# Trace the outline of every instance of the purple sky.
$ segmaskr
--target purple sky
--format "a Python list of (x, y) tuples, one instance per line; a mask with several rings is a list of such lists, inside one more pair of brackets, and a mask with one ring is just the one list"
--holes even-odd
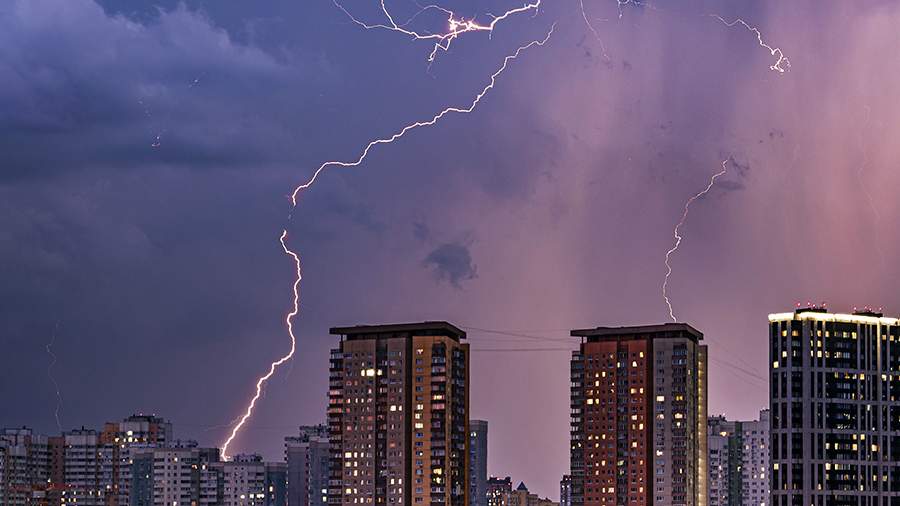
[[(281, 320), (290, 303), (292, 265), (276, 240), (284, 226), (303, 261), (302, 310), (296, 324), (300, 340), (297, 358), (275, 374), (250, 424), (232, 448), (280, 458), (283, 439), (299, 425), (324, 421), (330, 326), (443, 319), (472, 329), (472, 416), (491, 422), (489, 472), (525, 481), (534, 492), (555, 497), (568, 464), (568, 374), (567, 329), (587, 326), (659, 323), (669, 317), (660, 292), (664, 257), (684, 204), (730, 156), (734, 162), (709, 195), (693, 203), (669, 285), (676, 316), (704, 331), (712, 354), (710, 412), (749, 419), (768, 403), (765, 384), (742, 370), (766, 376), (766, 315), (808, 300), (825, 301), (836, 311), (869, 304), (900, 313), (900, 296), (895, 288), (898, 216), (900, 85), (900, 8), (891, 2), (661, 1), (650, 8), (593, 0), (584, 3), (610, 58), (586, 26), (576, 0), (549, 2), (538, 14), (510, 18), (492, 34), (465, 35), (429, 69), (430, 44), (354, 26), (329, 0), (256, 2), (168, 1), (13, 0), (0, 4), (0, 401), (0, 425), (23, 425), (54, 433), (55, 392), (46, 370), (52, 359), (45, 349), (56, 326), (54, 375), (61, 385), (63, 427), (96, 426), (141, 410), (171, 418), (179, 435), (218, 445), (252, 391), (253, 382), (289, 345)], [(330, 170), (301, 200), (290, 221), (287, 194), (325, 160), (355, 158), (365, 143), (452, 105), (466, 105), (515, 47), (544, 36), (554, 21), (558, 28), (546, 47), (532, 48), (509, 67), (477, 110), (377, 148), (360, 168)], [(712, 13), (758, 25), (766, 42), (783, 50), (793, 65), (784, 75), (768, 69), (776, 61), (743, 26), (725, 27)], [(443, 4), (480, 19), (519, 2), (462, 0)], [(376, 0), (346, 3), (361, 18), (378, 21)], [(412, 1), (390, 2), (403, 19), (415, 12)]]

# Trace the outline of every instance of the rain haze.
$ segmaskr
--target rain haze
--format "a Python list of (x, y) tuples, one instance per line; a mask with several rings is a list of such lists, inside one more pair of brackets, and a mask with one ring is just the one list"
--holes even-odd
[[(447, 319), (467, 331), (472, 350), (471, 416), (491, 422), (489, 473), (521, 479), (537, 494), (557, 498), (560, 475), (568, 472), (570, 328), (663, 323), (670, 317), (661, 289), (666, 270), (664, 260), (687, 201), (706, 187), (727, 159), (726, 172), (690, 207), (667, 285), (675, 317), (701, 330), (711, 350), (709, 412), (750, 419), (767, 405), (767, 316), (812, 301), (841, 312), (867, 305), (900, 314), (900, 296), (891, 282), (898, 277), (898, 209), (900, 88), (900, 5), (886, 1), (665, 1), (649, 3), (561, 0), (506, 19), (490, 33), (467, 33), (429, 62), (434, 43), (358, 25), (330, 0), (251, 2), (102, 0), (9, 0), (0, 11), (0, 424), (56, 432), (57, 388), (45, 372), (53, 361), (64, 430), (119, 419), (135, 412), (156, 413), (174, 422), (176, 435), (219, 446), (251, 396), (256, 379), (291, 346), (283, 318), (290, 309), (294, 264), (278, 243), (281, 232), (302, 261), (296, 355), (275, 372), (233, 448), (278, 458), (298, 425), (325, 422), (331, 326)], [(454, 114), (373, 149), (358, 167), (329, 167), (292, 207), (290, 193), (327, 160), (356, 161), (367, 144), (452, 106), (466, 108), (515, 49), (545, 37), (505, 68), (472, 113)], [(522, 3), (503, 0), (445, 2), (459, 14), (485, 21)], [(384, 23), (378, 1), (344, 3), (356, 19)], [(403, 21), (417, 13), (414, 1), (389, 2)], [(441, 28), (439, 16), (414, 18), (422, 30)]]

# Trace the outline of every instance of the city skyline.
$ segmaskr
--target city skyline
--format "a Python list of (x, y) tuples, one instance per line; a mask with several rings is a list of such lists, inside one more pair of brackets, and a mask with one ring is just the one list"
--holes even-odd
[[(159, 413), (179, 423), (180, 433), (207, 447), (223, 447), (274, 362), (292, 350), (286, 316), (297, 339), (296, 353), (273, 369), (226, 454), (257, 451), (272, 461), (283, 457), (285, 436), (324, 421), (333, 326), (446, 320), (467, 334), (471, 349), (470, 418), (490, 421), (489, 469), (526, 483), (531, 494), (554, 497), (569, 466), (569, 366), (573, 328), (660, 324), (674, 318), (701, 330), (709, 350), (709, 412), (752, 421), (769, 402), (768, 314), (824, 301), (830, 309), (852, 313), (854, 306), (898, 310), (900, 297), (890, 282), (898, 276), (900, 209), (900, 148), (896, 140), (900, 70), (894, 62), (900, 6), (890, 1), (839, 2), (762, 0), (606, 1), (446, 0), (421, 15), (412, 1), (273, 0), (264, 4), (216, 0), (10, 0), (0, 6), (0, 343), (0, 426), (28, 425), (44, 435), (118, 419), (127, 412)], [(437, 41), (427, 36), (461, 27), (470, 31)], [(387, 10), (413, 34), (385, 25)], [(288, 318), (297, 287), (298, 313)], [(316, 175), (315, 186), (294, 192)]]
[(570, 468), (560, 479), (559, 502), (531, 492), (522, 480), (514, 490), (510, 477), (498, 479), (487, 473), (488, 422), (469, 417), (470, 353), (465, 331), (446, 321), (334, 327), (329, 332), (340, 340), (329, 356), (329, 402), (325, 424), (298, 427), (299, 436), (285, 436), (283, 462), (267, 462), (258, 454), (238, 454), (227, 458), (221, 448), (202, 448), (194, 441), (174, 438), (173, 423), (157, 415), (135, 414), (117, 422), (105, 422), (100, 430), (83, 427), (48, 437), (24, 426), (0, 431), (0, 501), (13, 505), (85, 504), (99, 506), (164, 504), (290, 506), (423, 503), (468, 506), (484, 501), (490, 506), (582, 506), (667, 504), (691, 506), (787, 506), (802, 501), (852, 506), (873, 498), (886, 501), (899, 497), (894, 430), (898, 423), (897, 360), (893, 342), (900, 342), (900, 320), (870, 308), (835, 314), (819, 304), (768, 315), (771, 389), (770, 408), (760, 410), (758, 420), (736, 421), (708, 413), (708, 350), (702, 332), (685, 323), (576, 329), (569, 332), (582, 341), (570, 357)]

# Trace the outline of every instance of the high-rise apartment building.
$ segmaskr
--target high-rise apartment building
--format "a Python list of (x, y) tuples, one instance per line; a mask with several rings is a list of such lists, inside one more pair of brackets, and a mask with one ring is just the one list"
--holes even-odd
[(739, 422), (741, 453), (741, 506), (768, 506), (770, 502), (770, 460), (769, 409), (761, 410), (757, 420)]
[(223, 506), (266, 506), (267, 489), (266, 484), (266, 466), (261, 456), (254, 454), (240, 454), (235, 456), (228, 462), (218, 462), (211, 465), (215, 469), (220, 471), (224, 485)]
[(107, 443), (132, 444), (151, 444), (163, 447), (168, 445), (173, 439), (173, 430), (171, 422), (155, 415), (134, 414), (118, 422), (108, 422), (104, 425), (101, 435)]
[(708, 423), (708, 432), (709, 506), (767, 506), (769, 502), (769, 410), (761, 410), (759, 420), (745, 421), (729, 421), (723, 416), (710, 417)]
[(195, 444), (171, 442), (169, 447), (155, 447), (133, 448), (130, 457), (129, 473), (131, 480), (129, 487), (129, 500), (125, 504), (132, 506), (166, 506), (175, 505), (208, 506), (224, 504), (224, 487), (223, 476), (214, 466), (219, 460), (219, 450), (214, 448), (198, 448)]
[(105, 506), (125, 506), (129, 504), (130, 492), (130, 487), (132, 480), (131, 471), (132, 449), (146, 447), (166, 447), (172, 440), (172, 423), (154, 415), (135, 414), (119, 422), (107, 422), (99, 435), (99, 442), (110, 455), (109, 468), (104, 470), (104, 475), (110, 478), (105, 495)]
[(470, 473), (470, 487), (471, 491), (470, 504), (473, 506), (487, 506), (487, 480), (488, 476), (487, 467), (488, 437), (488, 422), (483, 420), (470, 420), (469, 427), (470, 463), (469, 467)]
[(740, 488), (740, 466), (735, 435), (735, 422), (726, 420), (724, 416), (720, 415), (708, 418), (708, 458), (707, 462), (708, 474), (708, 506), (739, 506)]
[(110, 445), (103, 444), (96, 430), (82, 428), (63, 433), (64, 443), (64, 488), (62, 492), (62, 503), (89, 506), (105, 506), (109, 494), (113, 483), (113, 451)]
[(900, 381), (900, 320), (869, 311), (835, 315), (818, 306), (769, 315), (770, 360), (771, 506), (879, 506), (900, 504)]
[(0, 504), (7, 506), (36, 506), (48, 504), (48, 489), (50, 453), (48, 438), (23, 427), (24, 428), (6, 429), (0, 430)]
[(462, 342), (466, 333), (445, 321), (425, 323), (331, 328), (332, 334), (341, 336), (340, 346), (331, 352), (328, 420), (332, 453), (328, 496), (330, 505), (441, 506), (469, 506), (469, 346)]
[(583, 338), (579, 350), (572, 353), (571, 365), (571, 505), (576, 506), (624, 505), (631, 506), (707, 506), (707, 439), (706, 346), (701, 344), (703, 334), (687, 324), (668, 323), (663, 325), (573, 330), (570, 335)]
[(300, 426), (299, 436), (290, 436), (285, 438), (285, 460), (287, 464), (287, 501), (290, 506), (326, 506), (329, 474), (329, 466), (330, 456), (328, 427), (324, 424), (310, 426)]

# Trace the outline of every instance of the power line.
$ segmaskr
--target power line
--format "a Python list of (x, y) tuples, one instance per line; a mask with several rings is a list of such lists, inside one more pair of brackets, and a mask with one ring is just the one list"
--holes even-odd
[(493, 352), (555, 352), (564, 351), (568, 352), (575, 351), (571, 348), (473, 348), (472, 351), (481, 353), (486, 352), (490, 353)]
[(476, 327), (462, 326), (461, 328), (468, 331), (470, 330), (474, 331), (503, 336), (529, 339), (541, 341), (550, 341), (572, 343), (574, 339), (568, 338), (564, 338), (544, 336), (523, 333), (512, 331), (492, 329), (488, 329)]

